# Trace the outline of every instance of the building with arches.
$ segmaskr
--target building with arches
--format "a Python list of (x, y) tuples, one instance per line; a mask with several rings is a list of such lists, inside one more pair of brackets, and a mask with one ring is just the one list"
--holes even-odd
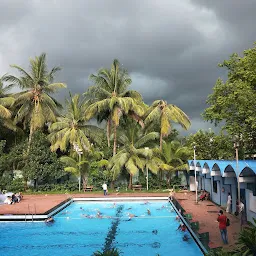
[[(236, 161), (220, 160), (196, 160), (196, 164), (194, 164), (194, 160), (190, 160), (188, 161), (190, 173), (189, 174), (190, 190), (195, 192), (196, 184), (199, 191), (201, 190), (205, 190), (210, 193), (210, 197), (213, 202), (220, 206), (225, 207), (227, 203), (227, 197), (229, 192), (231, 193), (232, 201), (232, 213), (236, 213), (236, 203), (238, 199), (238, 181), (240, 186), (240, 194), (241, 200), (245, 206), (246, 216), (247, 220), (252, 221), (253, 218), (256, 218), (256, 160), (239, 160), (237, 165)], [(197, 182), (195, 182), (195, 170), (197, 173)]]

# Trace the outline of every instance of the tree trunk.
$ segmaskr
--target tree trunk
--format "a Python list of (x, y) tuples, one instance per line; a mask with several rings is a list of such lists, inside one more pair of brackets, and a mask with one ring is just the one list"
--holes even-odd
[(114, 189), (115, 185), (115, 181), (113, 179), (111, 182), (110, 188), (111, 186), (111, 189), (115, 190)]
[(88, 182), (88, 176), (89, 175), (85, 174), (80, 176), (82, 176), (82, 184), (81, 185), (82, 189), (86, 187)]
[(32, 126), (30, 124), (30, 132), (29, 136), (28, 145), (27, 153), (29, 153), (32, 140), (33, 132)]
[(108, 147), (110, 147), (110, 127), (111, 129), (110, 124), (110, 119), (108, 119), (107, 124), (107, 139)]
[(167, 186), (168, 189), (170, 187), (170, 184), (171, 176), (168, 172), (166, 180)]
[(185, 174), (186, 179), (187, 187), (189, 186), (189, 176), (187, 171), (183, 171), (184, 176)]
[(130, 174), (130, 176), (128, 188), (131, 189), (132, 187), (132, 174)]
[(160, 151), (162, 151), (162, 143), (163, 137), (162, 133), (160, 133)]
[(26, 178), (24, 178), (24, 191), (27, 191), (28, 187), (27, 183), (28, 181), (28, 179)]
[(116, 153), (116, 149), (117, 145), (116, 146), (117, 140), (117, 127), (115, 123), (114, 126), (114, 138), (113, 153), (113, 157)]

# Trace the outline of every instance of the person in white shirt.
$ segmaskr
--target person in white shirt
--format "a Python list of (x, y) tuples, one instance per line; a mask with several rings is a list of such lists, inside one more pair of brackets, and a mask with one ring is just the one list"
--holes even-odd
[(104, 181), (104, 184), (102, 186), (104, 192), (104, 196), (108, 195), (107, 194), (107, 185)]
[(244, 205), (240, 200), (239, 207), (239, 214), (242, 214), (244, 210)]
[(8, 205), (12, 204), (12, 200), (11, 197), (7, 196), (9, 197), (6, 197), (5, 201), (4, 199), (4, 204), (8, 204)]
[(227, 205), (226, 212), (229, 213), (231, 212), (231, 208), (232, 200), (230, 192), (228, 194)]

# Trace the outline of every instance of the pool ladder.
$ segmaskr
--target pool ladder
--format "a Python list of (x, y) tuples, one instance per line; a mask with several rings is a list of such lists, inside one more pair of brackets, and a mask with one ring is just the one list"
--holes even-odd
[[(28, 214), (32, 216), (32, 223), (34, 220), (33, 212), (31, 211), (30, 213), (30, 206), (28, 203)], [(34, 203), (34, 215), (36, 215), (36, 206)], [(25, 222), (27, 220), (26, 217), (26, 213), (25, 216)]]

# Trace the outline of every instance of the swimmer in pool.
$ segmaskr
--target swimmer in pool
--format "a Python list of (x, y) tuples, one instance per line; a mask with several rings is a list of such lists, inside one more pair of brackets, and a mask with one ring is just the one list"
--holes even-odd
[(71, 213), (70, 212), (66, 210), (66, 211), (61, 214), (63, 215)]
[(153, 230), (152, 233), (156, 235), (157, 235), (158, 231), (159, 230)]
[(53, 217), (49, 217), (49, 218), (45, 220), (46, 225), (47, 224), (55, 222), (54, 221)]
[(146, 205), (151, 203), (148, 201), (146, 201), (142, 204), (140, 205)]
[(128, 213), (129, 218), (131, 218), (131, 219), (135, 217), (139, 217), (131, 213)]
[(150, 215), (151, 215), (151, 212), (148, 208), (147, 210), (147, 214)]

